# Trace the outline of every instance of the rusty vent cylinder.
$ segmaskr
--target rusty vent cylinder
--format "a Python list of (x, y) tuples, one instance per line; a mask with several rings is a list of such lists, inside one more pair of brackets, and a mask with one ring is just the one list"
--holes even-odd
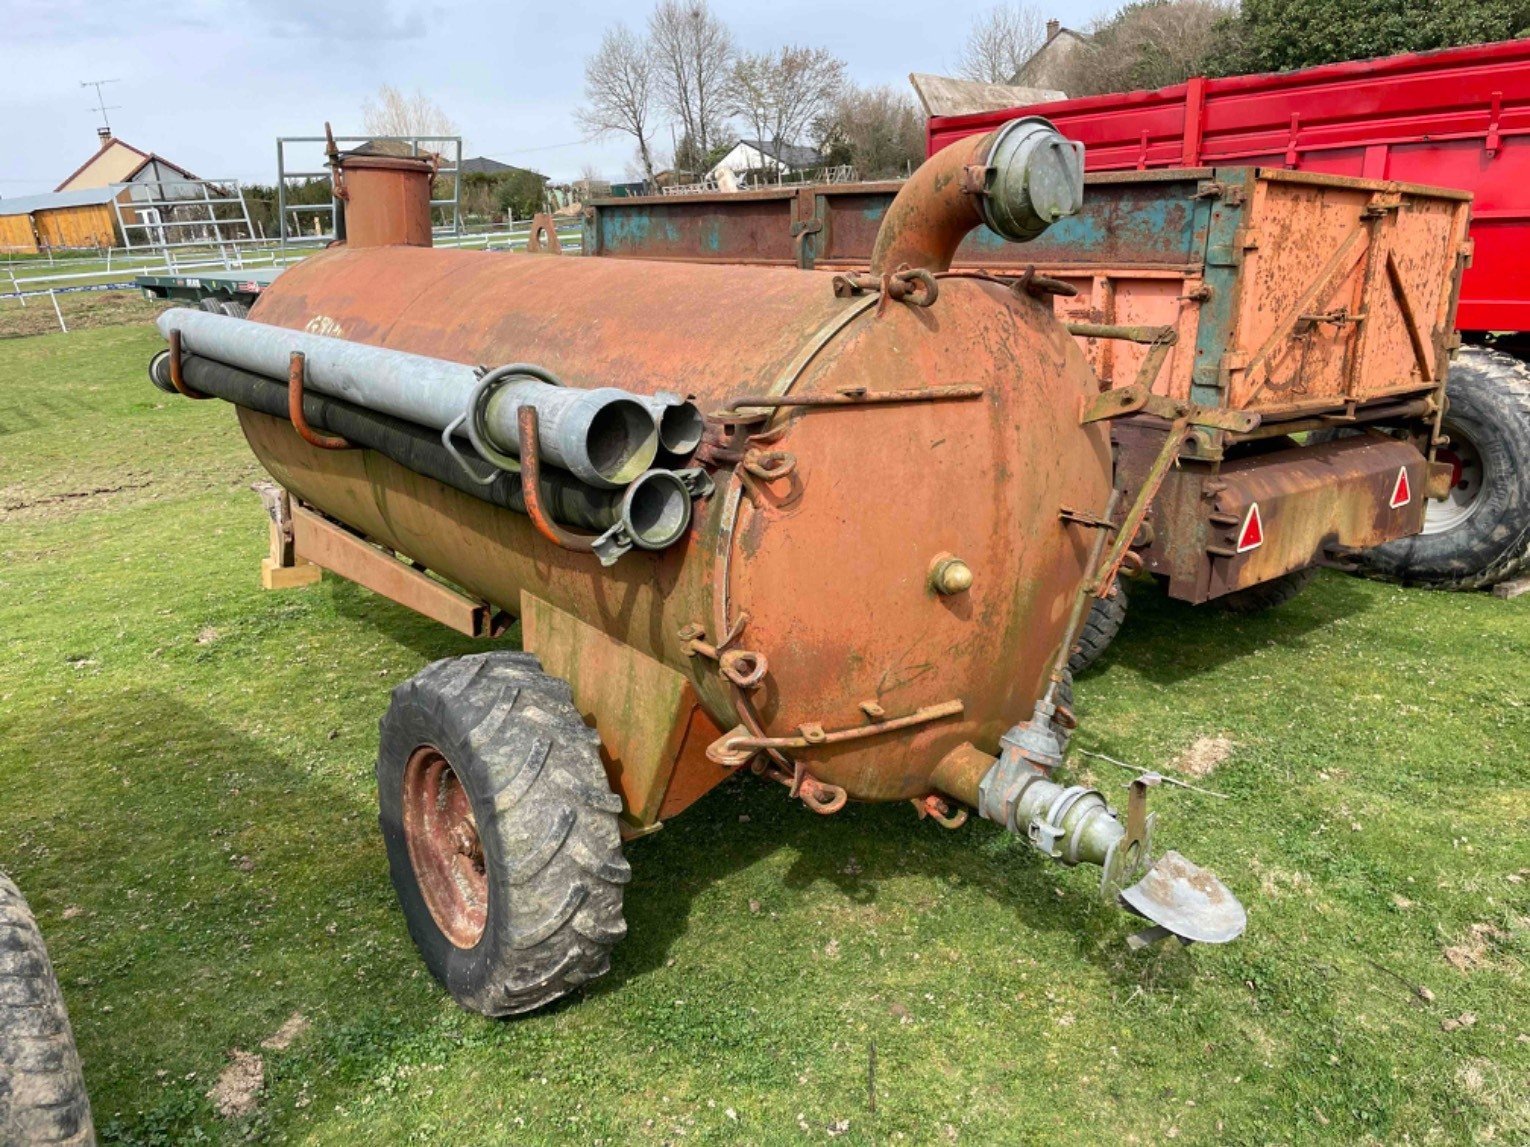
[(431, 191), (435, 168), (434, 160), (418, 157), (355, 155), (341, 156), (339, 163), (345, 195), (345, 243), (352, 248), (388, 246), (430, 247), (432, 243), (431, 210)]

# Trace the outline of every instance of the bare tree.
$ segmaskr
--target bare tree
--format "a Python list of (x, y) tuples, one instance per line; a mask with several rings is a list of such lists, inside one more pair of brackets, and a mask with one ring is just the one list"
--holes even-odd
[(384, 84), (373, 98), (366, 100), (363, 106), (363, 121), (365, 133), (372, 136), (452, 136), (457, 134), (457, 126), (432, 99), (418, 90), (410, 97), (391, 85)]
[(759, 142), (774, 141), (778, 160), (781, 145), (798, 143), (810, 127), (827, 113), (845, 85), (846, 64), (825, 48), (785, 47), (773, 52), (738, 56), (729, 73), (723, 101), (723, 109), (746, 120)]
[(652, 145), (655, 91), (654, 55), (644, 41), (621, 24), (607, 30), (597, 51), (585, 64), (585, 92), (588, 106), (576, 112), (576, 119), (589, 136), (597, 138), (620, 134), (631, 135), (636, 141), (644, 178), (652, 184), (654, 177)]
[(905, 176), (924, 159), (925, 121), (913, 99), (899, 88), (881, 86), (865, 89), (848, 87), (841, 91), (830, 112), (819, 124), (821, 137), (831, 160), (853, 164), (860, 179), (873, 179)]
[(972, 23), (957, 62), (958, 74), (970, 80), (1004, 84), (1011, 83), (1018, 72), (1045, 42), (1045, 21), (1036, 9), (1026, 4), (1010, 4), (992, 8)]
[(675, 157), (676, 166), (697, 166), (716, 142), (725, 123), (722, 92), (735, 49), (731, 33), (712, 12), (705, 0), (661, 0), (649, 19), (649, 36), (655, 64), (655, 77), (660, 104), (678, 123), (693, 155)]

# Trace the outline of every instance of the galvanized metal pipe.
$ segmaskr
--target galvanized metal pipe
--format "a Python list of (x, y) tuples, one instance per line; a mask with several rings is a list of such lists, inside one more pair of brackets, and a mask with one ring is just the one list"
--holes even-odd
[[(463, 418), (479, 389), (480, 374), (465, 364), (176, 307), (161, 314), (156, 325), (166, 335), (178, 330), (186, 351), (270, 378), (286, 379), (292, 351), (306, 355), (306, 388), (440, 432)], [(537, 408), (545, 460), (600, 488), (619, 488), (651, 467), (658, 450), (658, 425), (644, 397), (613, 388), (581, 389), (516, 376), (508, 379), (483, 402), (482, 429), (493, 448), (511, 457), (520, 455), (519, 434), (515, 414), (522, 404)]]
[[(622, 537), (638, 548), (659, 551), (683, 538), (691, 522), (691, 495), (681, 478), (668, 470), (649, 470), (620, 490), (596, 489), (559, 470), (545, 470), (541, 477), (542, 500), (557, 521), (603, 534), (620, 525)], [(526, 514), (525, 492), (520, 474), (492, 470), (489, 482), (476, 481), (444, 448), (438, 437), (414, 424), (307, 391), (302, 397), (304, 418), (312, 425), (341, 434), (353, 445), (376, 451), (411, 470), (492, 504)], [(255, 373), (190, 354), (181, 363), (187, 381), (200, 392), (267, 415), (290, 419), (290, 392), (288, 387)], [(168, 353), (163, 352), (150, 361), (150, 378), (156, 387), (175, 394), (169, 375)]]

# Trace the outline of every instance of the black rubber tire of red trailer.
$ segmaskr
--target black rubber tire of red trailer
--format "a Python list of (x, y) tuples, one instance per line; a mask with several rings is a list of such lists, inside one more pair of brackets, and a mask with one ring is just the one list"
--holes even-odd
[(0, 873), (0, 1018), (0, 1144), (89, 1144), (95, 1142), (89, 1103), (82, 1072), (62, 995), (39, 930), (24, 897), (9, 878)]
[(1423, 533), (1366, 551), (1358, 559), (1363, 573), (1386, 580), (1448, 590), (1484, 589), (1530, 571), (1530, 367), (1513, 355), (1488, 347), (1465, 347), (1451, 365), (1447, 386), (1448, 408), (1441, 427), (1452, 442), (1438, 456), (1459, 462), (1456, 489), (1448, 503), (1430, 502)]
[(1277, 578), (1229, 593), (1213, 600), (1213, 604), (1231, 614), (1248, 616), (1281, 606), (1305, 590), (1316, 577), (1318, 571), (1314, 567), (1291, 572)]
[(1075, 676), (1082, 673), (1096, 662), (1114, 640), (1122, 627), (1128, 610), (1129, 601), (1125, 586), (1118, 580), (1111, 596), (1094, 601), (1087, 619), (1080, 633), (1068, 665), (1070, 673)]
[[(612, 792), (598, 752), (599, 738), (574, 707), (569, 684), (545, 673), (530, 653), (493, 652), (436, 662), (396, 689), (382, 723), (377, 771), (381, 825), (393, 881), (409, 930), (427, 966), (463, 1008), (489, 1016), (521, 1014), (548, 1004), (608, 971), (610, 948), (627, 932), (622, 913), (623, 886), (631, 879), (616, 820), (622, 801)], [(452, 867), (447, 885), (430, 880), (430, 865), (446, 849), (423, 855), (421, 816), (405, 807), (419, 797), (444, 808), (452, 783), (471, 810), (472, 833), (451, 836), (461, 860), (448, 856), (447, 863), (472, 865), (476, 874)], [(480, 883), (476, 941), (453, 941), (433, 910), (453, 889)], [(411, 787), (407, 779), (432, 752), (446, 764), (433, 789)]]

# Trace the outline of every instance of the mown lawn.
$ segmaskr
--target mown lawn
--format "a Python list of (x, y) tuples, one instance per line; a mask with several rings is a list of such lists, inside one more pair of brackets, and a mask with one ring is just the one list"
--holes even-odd
[[(137, 326), (10, 341), (0, 380), (0, 861), (27, 893), (47, 935), (72, 1013), (99, 1127), (107, 1141), (632, 1142), (1527, 1142), (1530, 1124), (1530, 600), (1432, 594), (1329, 575), (1283, 610), (1243, 622), (1183, 608), (1139, 586), (1129, 627), (1104, 664), (1079, 682), (1080, 744), (1141, 765), (1168, 762), (1202, 736), (1231, 737), (1232, 755), (1200, 782), (1231, 799), (1159, 789), (1160, 840), (1218, 871), (1250, 908), (1247, 937), (1229, 947), (1127, 951), (1128, 919), (1094, 903), (1094, 871), (1053, 868), (984, 822), (948, 833), (901, 807), (855, 807), (823, 820), (763, 782), (736, 781), (628, 851), (636, 873), (612, 973), (581, 997), (524, 1021), (492, 1022), (460, 1012), (422, 969), (396, 910), (378, 835), (371, 775), (377, 724), (392, 684), (471, 643), (345, 583), (275, 594), (257, 588), (266, 525), (249, 483), (259, 476), (226, 406), (164, 397), (143, 376), (157, 336)], [(207, 1095), (238, 1050), (255, 1111), (225, 1118)], [(1068, 771), (1122, 798), (1128, 773), (1075, 754)], [(290, 1044), (261, 1047), (293, 1016)]]

